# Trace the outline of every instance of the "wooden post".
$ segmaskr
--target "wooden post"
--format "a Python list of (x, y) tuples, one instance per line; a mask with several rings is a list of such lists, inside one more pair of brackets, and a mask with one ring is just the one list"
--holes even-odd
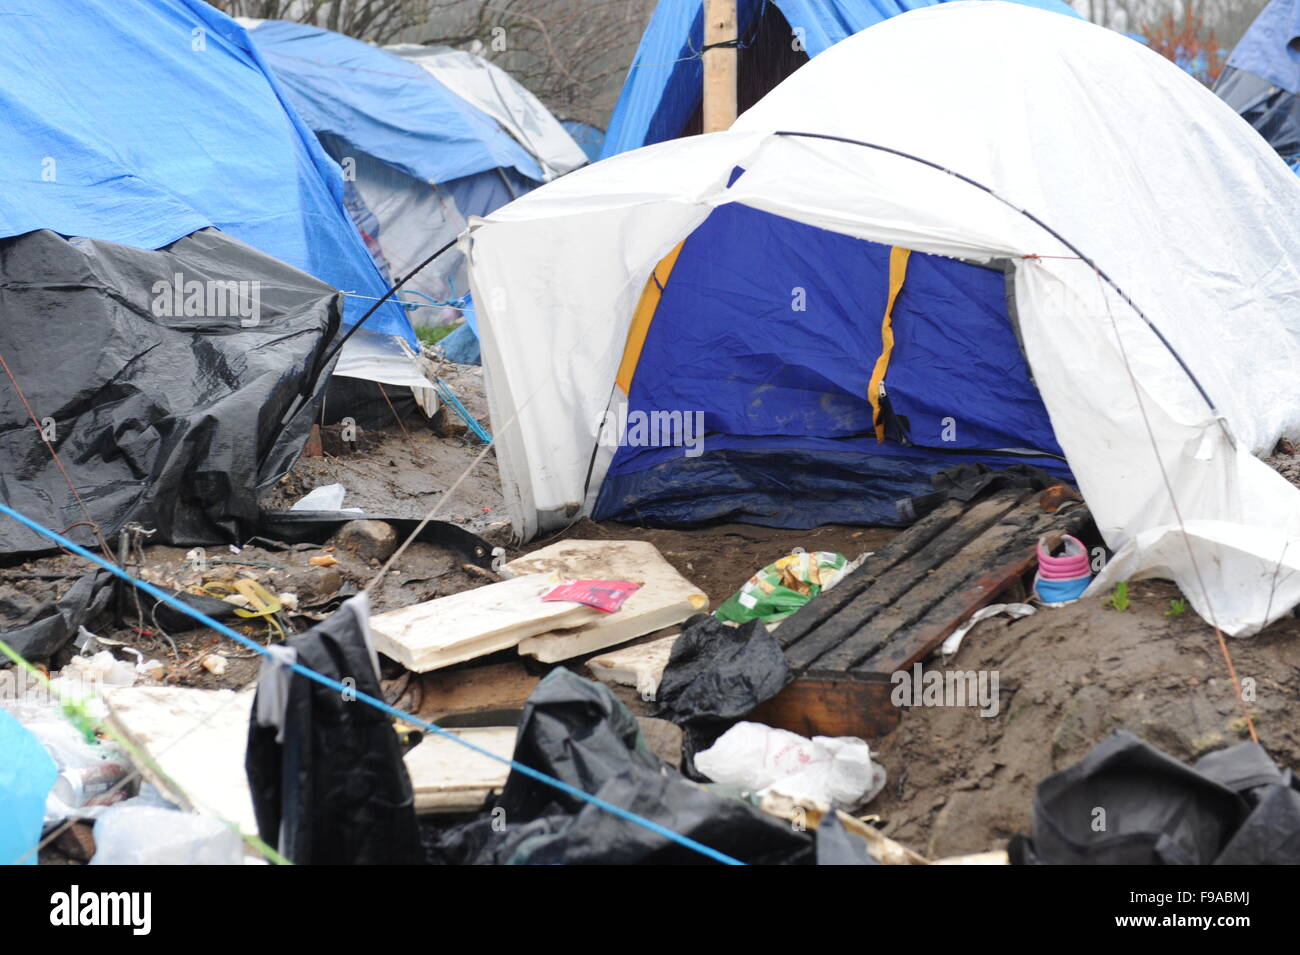
[[(737, 92), (737, 68), (738, 52), (735, 46), (706, 49), (703, 55), (703, 133), (728, 130), (736, 118), (738, 109)], [(704, 43), (706, 47), (738, 40), (737, 0), (704, 0)]]

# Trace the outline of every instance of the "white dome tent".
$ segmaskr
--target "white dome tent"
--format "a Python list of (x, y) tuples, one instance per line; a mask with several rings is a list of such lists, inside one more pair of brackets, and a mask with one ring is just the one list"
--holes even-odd
[(627, 400), (620, 378), (636, 313), (653, 270), (718, 208), (736, 204), (823, 230), (919, 253), (1010, 268), (1018, 336), (1059, 445), (1108, 545), (1117, 552), (1092, 591), (1141, 575), (1172, 578), (1203, 617), (1233, 635), (1251, 634), (1300, 603), (1300, 492), (1258, 459), (1283, 436), (1300, 436), (1300, 314), (1300, 184), (1279, 158), (1229, 107), (1175, 66), (1122, 35), (1073, 19), (1008, 3), (951, 3), (901, 15), (843, 41), (794, 74), (724, 132), (659, 144), (596, 163), (471, 223), (466, 248), (479, 319), (502, 482), (516, 532), (526, 538), (591, 512), (614, 453), (599, 431), (609, 409)]

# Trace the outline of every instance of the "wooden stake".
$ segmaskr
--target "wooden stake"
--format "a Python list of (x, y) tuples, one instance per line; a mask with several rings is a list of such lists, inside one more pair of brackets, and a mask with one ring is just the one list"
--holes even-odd
[[(703, 57), (703, 131), (707, 133), (729, 129), (736, 118), (738, 109), (737, 92), (737, 49), (734, 45), (705, 50)], [(704, 0), (704, 43), (706, 48), (721, 43), (735, 42), (738, 38), (736, 0)]]

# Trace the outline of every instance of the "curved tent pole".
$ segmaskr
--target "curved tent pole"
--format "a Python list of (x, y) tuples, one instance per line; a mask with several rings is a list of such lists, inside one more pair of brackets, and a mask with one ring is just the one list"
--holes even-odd
[(1222, 415), (1196, 376), (1160, 330), (1117, 283), (1080, 249), (1033, 213), (1021, 208), (989, 187), (970, 177), (934, 162), (898, 149), (838, 135), (785, 130), (779, 130), (774, 135), (791, 137), (823, 140), (854, 145), (894, 155), (926, 166), (953, 177), (986, 193), (1031, 221), (1050, 234), (1088, 266), (1120, 296), (1148, 326), (1185, 373), (1225, 431), (1225, 435), (1235, 444), (1227, 430)]
[(430, 255), (386, 291), (354, 324), (346, 333), (341, 336), (339, 342), (326, 354), (312, 378), (313, 383), (319, 374), (341, 350), (349, 338), (357, 332), (371, 315), (375, 312), (412, 278), (439, 257), (458, 243), (458, 236)]

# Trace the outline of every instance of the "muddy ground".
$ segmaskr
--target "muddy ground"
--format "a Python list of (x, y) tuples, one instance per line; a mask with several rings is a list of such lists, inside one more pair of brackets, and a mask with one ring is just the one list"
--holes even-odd
[[(982, 718), (976, 709), (917, 708), (905, 711), (895, 732), (869, 743), (889, 775), (889, 785), (867, 810), (885, 820), (885, 833), (931, 857), (1003, 847), (1011, 834), (1028, 831), (1034, 787), (1043, 777), (1076, 761), (1114, 729), (1125, 728), (1185, 761), (1247, 737), (1214, 631), (1190, 611), (1173, 613), (1177, 590), (1166, 581), (1133, 583), (1128, 610), (1119, 611), (1100, 596), (1012, 622), (995, 617), (974, 629), (949, 667), (997, 672), (1001, 692), (997, 715)], [(394, 516), (422, 517), (437, 503), (439, 518), (458, 522), (515, 555), (566, 538), (650, 540), (679, 571), (702, 588), (714, 608), (757, 570), (796, 547), (841, 552), (851, 559), (886, 543), (896, 531), (838, 525), (797, 532), (737, 524), (676, 531), (585, 521), (521, 548), (510, 546), (493, 453), (486, 454), (453, 497), (440, 498), (482, 449), (466, 436), (441, 436), (418, 414), (396, 425), (363, 433), (355, 450), (343, 447), (336, 432), (326, 428), (323, 457), (304, 457), (264, 503), (284, 508), (315, 487), (341, 481), (349, 492), (344, 504)], [(148, 547), (147, 577), (185, 588), (251, 576), (272, 591), (296, 594), (300, 610), (323, 615), (335, 591), (364, 587), (379, 565), (334, 543), (286, 550), (209, 548), (207, 569), (199, 572), (181, 548)], [(1252, 713), (1262, 742), (1281, 766), (1300, 769), (1300, 723), (1292, 707), (1300, 692), (1300, 621), (1291, 616), (1255, 638), (1228, 640), (1238, 673), (1256, 684)], [(206, 630), (168, 633), (178, 652), (147, 622), (143, 634), (126, 627), (102, 635), (130, 643), (168, 663), (167, 681), (196, 687), (242, 686), (256, 677), (258, 661), (249, 653), (229, 646)], [(416, 543), (372, 595), (377, 610), (401, 606), (483, 585), (489, 578), (465, 570), (459, 557), (438, 547)], [(71, 581), (15, 580), (12, 573), (81, 573), (85, 561), (59, 555), (0, 571), (0, 594), (32, 601), (64, 591)], [(479, 420), (488, 421), (477, 369), (465, 369), (452, 384)], [(1300, 484), (1300, 457), (1286, 448), (1269, 463)], [(273, 636), (264, 621), (235, 621), (246, 633), (264, 641)], [(226, 673), (217, 677), (201, 666), (212, 651), (227, 657)], [(327, 568), (311, 562), (328, 557), (338, 562)], [(298, 629), (311, 625), (311, 617), (296, 617)]]

